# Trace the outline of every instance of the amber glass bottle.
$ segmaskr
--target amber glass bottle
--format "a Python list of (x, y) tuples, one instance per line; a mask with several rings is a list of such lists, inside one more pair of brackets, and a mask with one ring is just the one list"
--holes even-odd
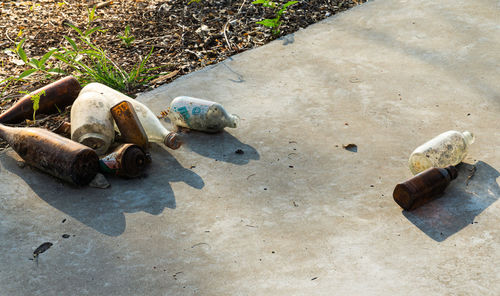
[(406, 181), (397, 185), (394, 190), (393, 195), (394, 200), (405, 210), (409, 211), (417, 208), (439, 197), (444, 191), (451, 181), (457, 177), (457, 169), (453, 166), (449, 166), (445, 168), (430, 168)]
[(121, 141), (125, 143), (132, 143), (137, 145), (146, 151), (148, 147), (148, 138), (144, 129), (131, 103), (126, 101), (121, 101), (121, 102), (113, 106), (110, 110), (114, 120), (120, 132)]
[(54, 176), (77, 185), (84, 185), (89, 183), (95, 176), (99, 169), (99, 158), (94, 150), (44, 129), (40, 128), (20, 128), (8, 127), (0, 124), (0, 137), (7, 141), (10, 145), (26, 163)]
[(81, 89), (81, 87), (77, 80), (71, 76), (69, 76), (47, 85), (28, 94), (23, 97), (9, 109), (0, 115), (0, 123), (18, 123), (33, 117), (33, 103), (31, 100), (32, 96), (44, 91), (45, 93), (40, 96), (38, 114), (49, 114), (57, 112), (72, 104), (77, 97)]

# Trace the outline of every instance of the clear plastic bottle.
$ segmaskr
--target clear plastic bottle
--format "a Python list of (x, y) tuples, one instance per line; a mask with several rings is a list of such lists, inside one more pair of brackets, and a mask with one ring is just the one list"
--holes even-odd
[(420, 146), (416, 148), (410, 156), (409, 161), (409, 168), (413, 174), (417, 174), (431, 167), (442, 168), (456, 165), (462, 161), (467, 154), (469, 146), (474, 142), (474, 138), (473, 134), (467, 131), (462, 133), (457, 131), (448, 131), (441, 134)]
[(171, 103), (169, 110), (168, 117), (174, 125), (211, 133), (222, 131), (226, 127), (234, 128), (237, 127), (239, 120), (239, 116), (232, 114), (228, 114), (222, 105), (218, 103), (186, 96), (181, 96), (174, 99)]
[(180, 147), (181, 143), (178, 134), (170, 131), (165, 128), (160, 121), (150, 109), (143, 104), (105, 85), (98, 83), (90, 83), (83, 88), (80, 92), (80, 96), (89, 95), (104, 103), (107, 107), (107, 112), (112, 119), (110, 109), (110, 108), (122, 101), (126, 101), (131, 103), (145, 131), (150, 142), (158, 142), (163, 143), (168, 147), (172, 149), (176, 149)]
[(81, 92), (78, 97), (74, 102), (71, 109), (71, 139), (77, 142), (94, 149), (98, 155), (102, 155), (106, 153), (111, 144), (114, 140), (115, 133), (114, 130), (113, 118), (110, 112), (111, 102), (105, 100), (99, 95), (93, 92)]

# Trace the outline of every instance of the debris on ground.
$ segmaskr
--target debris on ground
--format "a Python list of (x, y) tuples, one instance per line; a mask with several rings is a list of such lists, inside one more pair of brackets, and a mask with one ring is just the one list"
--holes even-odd
[(355, 144), (349, 143), (351, 144), (349, 144), (344, 145), (343, 143), (342, 147), (346, 150), (353, 152), (357, 152), (357, 145)]

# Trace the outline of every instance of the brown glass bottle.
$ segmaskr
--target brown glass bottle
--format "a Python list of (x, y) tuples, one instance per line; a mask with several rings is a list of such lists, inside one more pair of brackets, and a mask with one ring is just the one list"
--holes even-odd
[(51, 132), (41, 128), (20, 128), (8, 127), (0, 124), (0, 137), (7, 141), (10, 145), (26, 163), (54, 176), (77, 185), (84, 185), (89, 183), (95, 176), (99, 169), (99, 160), (96, 152), (92, 149)]
[(32, 95), (45, 91), (45, 94), (40, 95), (38, 114), (51, 114), (63, 109), (67, 106), (72, 104), (77, 97), (81, 89), (81, 87), (77, 80), (71, 76), (69, 76), (47, 85), (28, 94), (23, 97), (16, 103), (6, 111), (0, 115), (0, 123), (18, 123), (33, 117), (33, 103), (31, 100)]
[(135, 144), (145, 150), (148, 148), (148, 139), (145, 131), (131, 103), (126, 101), (122, 101), (110, 108), (111, 113), (120, 132), (122, 142)]
[(445, 168), (430, 168), (418, 174), (405, 182), (398, 184), (395, 188), (393, 194), (394, 200), (405, 210), (410, 211), (419, 207), (439, 197), (452, 180), (457, 177), (457, 169), (453, 166), (449, 166)]
[(147, 163), (146, 155), (142, 149), (142, 148), (134, 144), (122, 144), (115, 148), (113, 152), (100, 158), (100, 168), (102, 172), (115, 174), (123, 177), (132, 178), (140, 176), (143, 172)]

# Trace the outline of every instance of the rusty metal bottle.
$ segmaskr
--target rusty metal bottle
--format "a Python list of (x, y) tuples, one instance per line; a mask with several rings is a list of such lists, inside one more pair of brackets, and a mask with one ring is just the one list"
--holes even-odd
[(239, 117), (236, 115), (227, 113), (223, 106), (221, 104), (214, 102), (186, 96), (181, 96), (174, 99), (171, 103), (169, 110), (168, 117), (174, 125), (191, 129), (196, 130), (213, 133), (222, 131), (225, 127), (236, 128), (239, 122)]
[(39, 108), (37, 111), (38, 114), (49, 114), (57, 112), (58, 110), (64, 110), (65, 107), (72, 104), (77, 97), (81, 89), (81, 87), (77, 80), (71, 76), (69, 76), (47, 85), (28, 94), (23, 97), (16, 103), (6, 111), (0, 115), (0, 123), (18, 123), (33, 117), (33, 103), (31, 100), (32, 96), (40, 93), (44, 91), (45, 93), (40, 96), (39, 103)]
[(151, 110), (143, 104), (109, 87), (99, 83), (90, 83), (81, 90), (80, 95), (90, 96), (96, 98), (96, 101), (102, 102), (107, 108), (108, 115), (110, 114), (109, 110), (114, 105), (122, 101), (126, 101), (132, 104), (139, 119), (145, 131), (150, 142), (156, 142), (165, 144), (168, 148), (175, 149), (179, 148), (181, 144), (180, 139), (177, 133), (167, 130)]
[(409, 211), (417, 208), (439, 197), (444, 191), (451, 181), (457, 177), (457, 169), (453, 166), (449, 166), (445, 168), (430, 168), (416, 175), (410, 179), (397, 185), (394, 190), (393, 195), (394, 200), (405, 210)]
[(84, 185), (89, 183), (95, 176), (99, 169), (99, 160), (97, 155), (94, 150), (44, 129), (40, 128), (20, 128), (8, 127), (0, 124), (0, 137), (7, 141), (9, 144), (26, 163), (54, 176), (77, 185)]
[(141, 175), (144, 170), (147, 163), (146, 156), (145, 152), (138, 145), (132, 144), (123, 144), (115, 148), (113, 152), (107, 155), (100, 158), (100, 166), (101, 170), (105, 173), (110, 173), (115, 174), (119, 176), (131, 178), (137, 177)]

